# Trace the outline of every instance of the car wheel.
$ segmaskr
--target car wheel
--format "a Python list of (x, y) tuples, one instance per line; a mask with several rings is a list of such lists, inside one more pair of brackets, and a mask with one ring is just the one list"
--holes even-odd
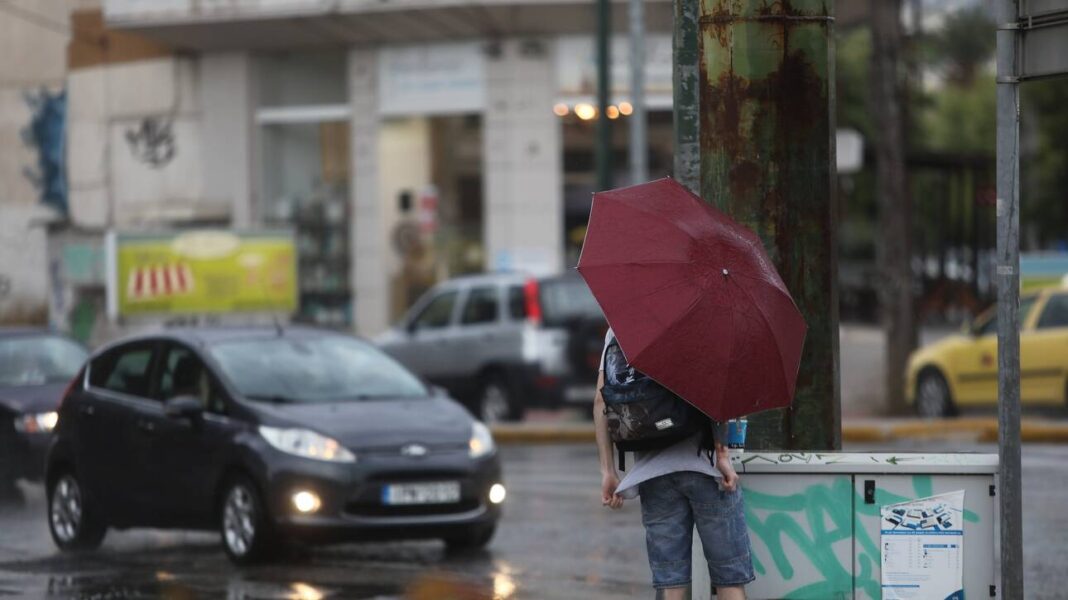
[(72, 471), (67, 470), (61, 472), (51, 480), (47, 490), (48, 504), (48, 521), (51, 535), (57, 547), (62, 551), (91, 550), (100, 546), (106, 534), (107, 528), (86, 496), (80, 483)]
[(483, 385), (480, 396), (478, 416), (485, 423), (490, 424), (520, 420), (522, 416), (522, 409), (516, 406), (515, 400), (506, 381), (501, 376), (490, 376)]
[(492, 539), (496, 530), (496, 524), (475, 528), (470, 531), (445, 538), (447, 549), (451, 552), (470, 552), (480, 550), (486, 547)]
[(219, 512), (221, 541), (224, 549), (231, 560), (238, 564), (250, 564), (266, 558), (271, 536), (270, 526), (263, 503), (255, 486), (245, 477), (237, 477), (230, 480), (223, 491), (221, 508)]
[(922, 417), (931, 418), (950, 416), (955, 412), (949, 388), (945, 378), (938, 372), (934, 370), (929, 370), (922, 373), (917, 383), (915, 408), (918, 415)]

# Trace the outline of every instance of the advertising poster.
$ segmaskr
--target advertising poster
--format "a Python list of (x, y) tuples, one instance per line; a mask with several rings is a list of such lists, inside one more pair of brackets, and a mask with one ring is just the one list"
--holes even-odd
[(120, 316), (260, 312), (293, 312), (297, 307), (296, 255), (293, 235), (287, 232), (264, 232), (238, 233), (222, 230), (196, 230), (177, 233), (147, 234), (111, 234), (107, 245), (109, 314)]
[(882, 589), (884, 599), (930, 599), (963, 600), (963, 512), (965, 491), (954, 492), (881, 507)]

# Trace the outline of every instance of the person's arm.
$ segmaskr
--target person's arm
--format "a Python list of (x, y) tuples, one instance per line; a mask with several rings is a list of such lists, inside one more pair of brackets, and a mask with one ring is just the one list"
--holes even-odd
[(728, 447), (722, 442), (726, 437), (726, 423), (721, 426), (716, 428), (714, 438), (714, 447), (716, 468), (723, 476), (722, 489), (729, 491), (735, 491), (738, 487), (740, 479), (731, 463)]
[(615, 492), (619, 484), (619, 479), (614, 460), (613, 450), (604, 413), (604, 402), (601, 392), (604, 382), (604, 373), (602, 369), (599, 374), (593, 407), (593, 414), (595, 433), (602, 479), (602, 504), (615, 509), (622, 507), (624, 499)]

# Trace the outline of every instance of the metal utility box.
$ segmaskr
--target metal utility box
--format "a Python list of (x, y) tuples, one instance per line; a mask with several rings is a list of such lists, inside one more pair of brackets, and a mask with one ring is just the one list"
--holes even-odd
[[(746, 588), (749, 599), (882, 599), (880, 507), (964, 489), (963, 580), (965, 596), (970, 599), (997, 597), (995, 561), (998, 456), (991, 454), (835, 453), (745, 453), (732, 454), (732, 461), (741, 477), (756, 580)], [(714, 597), (699, 538), (694, 531), (693, 600), (709, 600)]]

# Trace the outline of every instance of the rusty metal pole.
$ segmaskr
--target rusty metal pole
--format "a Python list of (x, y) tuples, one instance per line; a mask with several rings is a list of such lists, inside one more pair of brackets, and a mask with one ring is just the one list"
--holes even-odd
[(758, 233), (809, 325), (793, 407), (750, 416), (747, 447), (822, 450), (839, 449), (841, 440), (838, 364), (838, 321), (835, 174), (833, 3), (825, 0), (782, 0), (775, 2), (748, 0), (703, 0), (699, 14), (700, 195)]
[(699, 45), (698, 26), (699, 0), (674, 0), (673, 63), (673, 98), (674, 154), (673, 177), (693, 192), (698, 192), (700, 187), (699, 102), (699, 89), (698, 66)]

